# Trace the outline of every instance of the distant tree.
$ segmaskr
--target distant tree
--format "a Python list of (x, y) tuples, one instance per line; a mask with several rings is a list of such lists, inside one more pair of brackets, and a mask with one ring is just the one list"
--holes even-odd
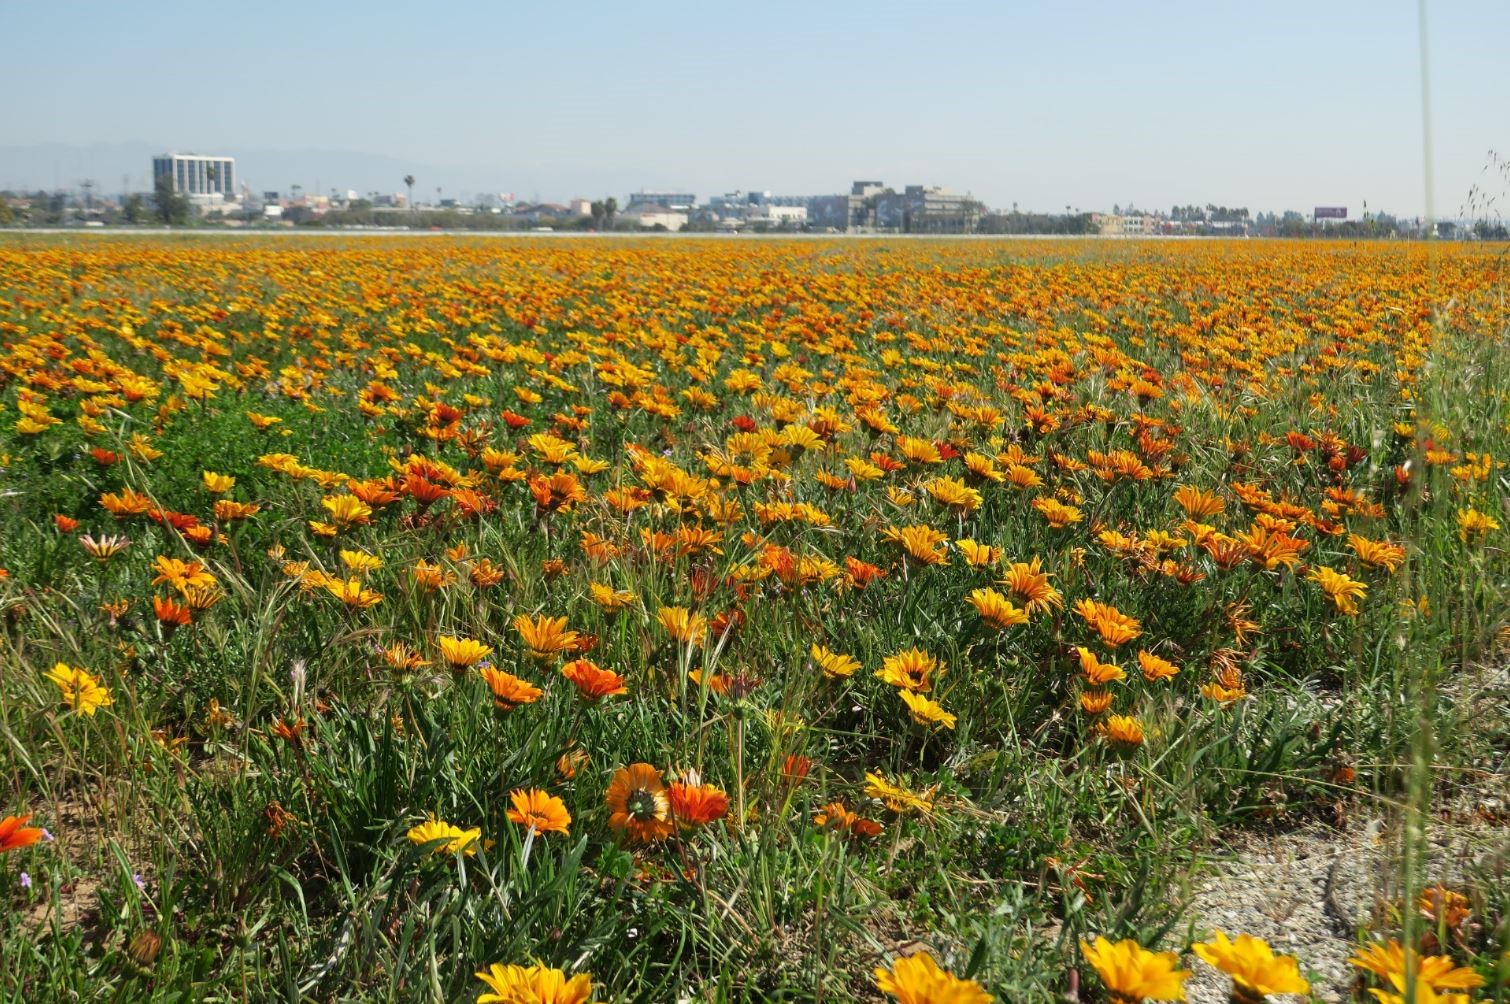
[(590, 203), (590, 213), (593, 229), (601, 230), (606, 216), (606, 205), (604, 201), (600, 200), (595, 200)]
[(8, 199), (0, 196), (0, 226), (8, 225), (14, 222), (15, 218), (15, 214), (10, 205)]
[(407, 202), (410, 210), (414, 211), (415, 207), (414, 204), (413, 191), (416, 180), (414, 175), (410, 174), (406, 174), (403, 181), (407, 188), (408, 194)]
[(603, 202), (605, 223), (605, 227), (611, 228), (618, 209), (618, 204), (615, 197), (610, 196)]
[(161, 176), (155, 180), (154, 195), (154, 204), (157, 216), (167, 225), (183, 224), (188, 221), (190, 206), (187, 197), (175, 191), (170, 176)]
[(126, 200), (123, 209), (123, 214), (126, 221), (131, 224), (139, 224), (147, 217), (145, 201), (140, 193), (133, 193)]

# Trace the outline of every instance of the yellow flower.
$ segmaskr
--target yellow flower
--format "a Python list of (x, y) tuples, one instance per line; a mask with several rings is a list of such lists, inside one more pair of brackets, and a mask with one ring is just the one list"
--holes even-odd
[(1086, 959), (1096, 971), (1109, 992), (1113, 1004), (1136, 1004), (1141, 1001), (1182, 1001), (1186, 999), (1183, 983), (1191, 974), (1178, 968), (1178, 956), (1172, 952), (1150, 952), (1129, 939), (1114, 943), (1098, 935), (1094, 945), (1081, 941), (1081, 949)]
[(949, 477), (938, 477), (927, 482), (923, 487), (935, 501), (958, 513), (970, 513), (980, 509), (984, 498), (978, 490), (968, 487), (960, 480)]
[(93, 717), (100, 707), (114, 704), (108, 689), (101, 684), (100, 679), (81, 668), (71, 667), (59, 661), (47, 672), (46, 677), (54, 682), (60, 690), (63, 701), (75, 711)]
[(900, 690), (898, 694), (908, 707), (912, 720), (921, 725), (937, 724), (952, 730), (956, 724), (956, 716), (944, 710), (942, 706), (926, 697), (908, 690)]
[(1234, 942), (1218, 928), (1209, 942), (1192, 944), (1192, 949), (1201, 959), (1231, 976), (1234, 983), (1233, 999), (1253, 1004), (1261, 1004), (1264, 997), (1277, 994), (1304, 994), (1309, 992), (1309, 983), (1300, 976), (1297, 960), (1293, 956), (1276, 955), (1264, 940), (1240, 933)]
[(1043, 612), (1052, 607), (1061, 607), (1063, 603), (1062, 595), (1049, 583), (1050, 573), (1041, 572), (1041, 559), (1035, 556), (1031, 562), (1019, 562), (1012, 564), (1002, 582), (1017, 599), (1024, 601), (1025, 610), (1030, 614)]
[(984, 991), (977, 981), (958, 978), (940, 967), (926, 951), (905, 958), (897, 959), (890, 970), (878, 967), (874, 971), (876, 985), (879, 990), (895, 998), (899, 1004), (990, 1004), (996, 999)]
[(1483, 977), (1469, 968), (1456, 966), (1447, 956), (1420, 956), (1414, 950), (1402, 948), (1399, 942), (1392, 939), (1386, 944), (1371, 943), (1348, 960), (1351, 965), (1374, 973), (1381, 978), (1389, 981), (1403, 994), (1406, 968), (1414, 968), (1417, 979), (1426, 984), (1433, 990), (1471, 990), (1483, 985)]
[(997, 563), (1002, 558), (1002, 548), (981, 544), (972, 539), (961, 539), (955, 541), (955, 545), (971, 567), (988, 567)]
[(1358, 613), (1357, 599), (1363, 598), (1367, 591), (1367, 585), (1324, 565), (1313, 567), (1307, 577), (1311, 581), (1315, 581), (1342, 613), (1355, 617)]
[(1470, 507), (1458, 510), (1457, 519), (1460, 539), (1465, 541), (1471, 536), (1483, 537), (1493, 530), (1499, 530), (1502, 526), (1493, 516), (1480, 512)]
[(236, 483), (236, 477), (219, 474), (205, 469), (202, 473), (203, 482), (207, 491), (213, 494), (222, 494), (230, 490)]
[(1127, 746), (1135, 746), (1141, 744), (1144, 738), (1144, 732), (1141, 722), (1134, 716), (1112, 715), (1097, 726), (1097, 731), (1110, 741)]
[(707, 629), (707, 620), (701, 615), (682, 607), (664, 607), (657, 611), (658, 622), (676, 641), (687, 644), (692, 644), (701, 640)]
[(348, 570), (356, 574), (366, 574), (376, 570), (383, 566), (382, 558), (359, 551), (343, 549), (339, 551), (339, 556), (342, 563)]
[(946, 535), (926, 525), (914, 525), (905, 527), (889, 527), (883, 530), (883, 538), (900, 546), (909, 558), (926, 565), (940, 565), (949, 563), (947, 555), (941, 546), (949, 539)]
[(972, 591), (967, 599), (984, 621), (997, 629), (1005, 629), (1011, 626), (1029, 623), (1027, 612), (1013, 605), (1003, 594), (988, 588), (979, 588)]
[(366, 609), (376, 605), (382, 600), (381, 594), (364, 588), (360, 580), (356, 578), (345, 580), (330, 578), (322, 583), (327, 590), (349, 608), (356, 609)]
[(446, 841), (433, 849), (436, 854), (449, 853), (454, 854), (459, 852), (469, 856), (475, 855), (480, 838), (480, 828), (473, 828), (465, 830), (431, 816), (423, 823), (410, 828), (406, 835), (412, 843), (422, 846), (435, 841)]
[(551, 618), (543, 615), (531, 616), (522, 614), (515, 617), (513, 626), (533, 655), (544, 657), (572, 648), (579, 637), (577, 632), (567, 629), (567, 617)]
[(921, 792), (915, 792), (877, 772), (867, 772), (865, 776), (867, 796), (881, 801), (888, 809), (899, 814), (904, 814), (910, 812), (931, 813), (934, 807), (934, 796), (937, 786)]
[(472, 639), (447, 636), (440, 636), (437, 641), (443, 659), (454, 671), (469, 668), (492, 654), (493, 650), (490, 646)]
[(368, 523), (373, 512), (371, 508), (354, 495), (344, 494), (335, 496), (328, 496), (322, 499), (321, 504), (330, 514), (332, 519), (338, 527), (344, 528), (348, 526)]
[(835, 678), (850, 676), (860, 668), (860, 662), (849, 655), (834, 652), (821, 645), (813, 644), (810, 650), (810, 656), (826, 677)]
[(477, 1004), (587, 1004), (592, 992), (591, 975), (583, 973), (568, 978), (563, 971), (539, 963), (529, 966), (492, 964), (488, 970), (475, 972), (476, 977), (487, 985), (491, 991), (480, 994), (476, 999)]
[(1107, 646), (1114, 648), (1141, 635), (1141, 626), (1139, 621), (1120, 612), (1116, 607), (1086, 598), (1075, 603), (1074, 609), (1098, 634)]
[(917, 648), (912, 648), (886, 657), (883, 661), (883, 667), (876, 672), (875, 676), (890, 685), (909, 691), (926, 692), (932, 688), (931, 677), (944, 674), (944, 667), (937, 658)]

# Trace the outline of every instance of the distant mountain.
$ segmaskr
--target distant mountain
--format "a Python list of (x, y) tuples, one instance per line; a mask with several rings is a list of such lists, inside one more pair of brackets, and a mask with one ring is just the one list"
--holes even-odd
[[(241, 180), (255, 191), (288, 192), (295, 183), (308, 193), (352, 190), (403, 193), (405, 174), (415, 175), (417, 199), (434, 200), (439, 185), (444, 197), (461, 197), (481, 193), (511, 192), (521, 199), (563, 200), (571, 197), (613, 195), (621, 200), (633, 189), (663, 187), (664, 180), (632, 169), (582, 170), (554, 165), (444, 166), (382, 154), (329, 150), (257, 150), (226, 148), (194, 150), (180, 146), (175, 150), (235, 156)], [(151, 158), (174, 148), (146, 143), (48, 144), (0, 146), (0, 190), (75, 189), (86, 179), (94, 181), (96, 192), (147, 191), (151, 188)]]

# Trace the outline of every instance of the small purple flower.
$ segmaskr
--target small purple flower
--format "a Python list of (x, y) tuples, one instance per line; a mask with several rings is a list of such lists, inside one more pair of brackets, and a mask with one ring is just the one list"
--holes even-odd
[(55, 840), (55, 837), (46, 828), (42, 828), (42, 838), (44, 841), (51, 842)]
[(19, 876), (19, 882), (21, 887), (25, 889), (30, 889), (32, 886), (32, 879), (28, 872), (22, 871)]
[(145, 883), (140, 874), (138, 873), (133, 875), (133, 881), (139, 891), (145, 889)]

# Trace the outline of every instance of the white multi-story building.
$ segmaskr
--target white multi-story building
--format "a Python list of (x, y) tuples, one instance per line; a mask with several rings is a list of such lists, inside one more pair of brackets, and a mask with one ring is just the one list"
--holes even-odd
[(154, 186), (165, 178), (173, 193), (206, 199), (218, 196), (220, 200), (235, 201), (238, 181), (234, 157), (166, 153), (153, 159)]

